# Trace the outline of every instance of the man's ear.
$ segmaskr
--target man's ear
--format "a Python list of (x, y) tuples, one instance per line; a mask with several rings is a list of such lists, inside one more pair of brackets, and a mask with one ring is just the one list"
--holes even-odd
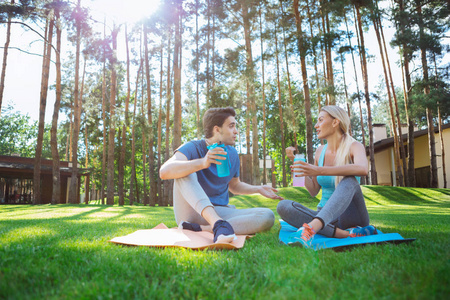
[(216, 133), (216, 131), (219, 135), (221, 132), (221, 128), (219, 126), (215, 125), (213, 129), (213, 133)]

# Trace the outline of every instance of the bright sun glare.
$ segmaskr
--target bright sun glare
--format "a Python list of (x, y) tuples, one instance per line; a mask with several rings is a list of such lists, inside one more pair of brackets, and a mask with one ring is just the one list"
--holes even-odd
[(158, 8), (160, 4), (160, 0), (94, 0), (89, 4), (93, 12), (104, 15), (108, 18), (112, 19), (119, 23), (132, 23), (136, 22), (145, 17), (151, 16)]

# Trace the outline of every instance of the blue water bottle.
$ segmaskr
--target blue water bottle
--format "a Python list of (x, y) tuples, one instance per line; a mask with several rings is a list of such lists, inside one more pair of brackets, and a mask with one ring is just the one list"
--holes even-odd
[[(218, 155), (226, 157), (226, 160), (217, 160), (222, 164), (216, 164), (217, 171), (218, 177), (225, 177), (230, 175), (229, 159), (228, 154), (228, 153), (224, 155), (222, 154), (216, 154)], [(219, 143), (219, 144), (216, 143), (207, 147), (209, 150), (213, 149), (217, 147), (219, 147), (223, 148), (225, 152), (227, 152), (226, 149), (225, 145), (220, 142)]]

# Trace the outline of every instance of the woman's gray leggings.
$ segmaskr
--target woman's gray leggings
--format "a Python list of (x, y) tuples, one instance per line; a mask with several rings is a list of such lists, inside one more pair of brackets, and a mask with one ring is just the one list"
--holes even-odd
[(324, 226), (318, 233), (328, 237), (333, 237), (336, 231), (336, 227), (344, 230), (351, 227), (360, 226), (364, 227), (369, 225), (369, 217), (362, 192), (359, 184), (353, 175), (343, 178), (330, 198), (322, 208), (316, 211), (308, 208), (297, 202), (289, 200), (284, 200), (279, 203), (277, 207), (277, 211), (281, 218), (289, 224), (295, 227), (300, 228), (305, 223), (309, 223), (315, 218), (321, 220)]

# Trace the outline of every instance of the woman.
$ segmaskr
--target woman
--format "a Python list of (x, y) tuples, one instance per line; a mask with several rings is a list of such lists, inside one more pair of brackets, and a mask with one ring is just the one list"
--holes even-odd
[[(328, 141), (325, 145), (321, 145), (316, 151), (314, 165), (299, 161), (290, 167), (299, 176), (305, 176), (305, 186), (313, 198), (322, 188), (322, 197), (316, 211), (308, 208), (294, 201), (284, 200), (278, 204), (277, 211), (283, 220), (300, 229), (290, 236), (290, 243), (298, 242), (305, 247), (309, 248), (313, 237), (317, 232), (328, 237), (344, 238), (377, 234), (375, 227), (369, 224), (369, 217), (360, 186), (355, 176), (366, 176), (368, 172), (368, 164), (366, 156), (365, 147), (350, 136), (348, 132), (350, 120), (347, 114), (342, 108), (335, 106), (326, 106), (321, 109), (315, 128), (319, 139)], [(295, 148), (291, 147), (285, 149), (288, 157), (293, 161)]]

